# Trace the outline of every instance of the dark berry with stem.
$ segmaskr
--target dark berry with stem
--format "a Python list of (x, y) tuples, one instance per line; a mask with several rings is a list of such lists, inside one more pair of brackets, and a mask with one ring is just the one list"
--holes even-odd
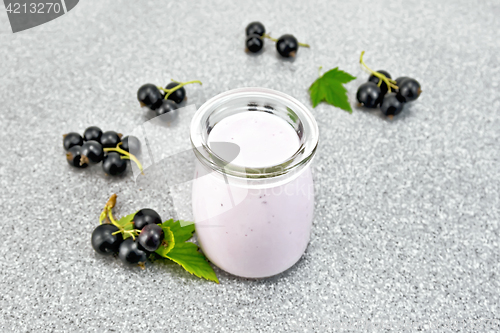
[(411, 102), (417, 99), (419, 96), (421, 92), (421, 88), (419, 82), (414, 79), (410, 78), (406, 78), (406, 79), (402, 81), (400, 85), (398, 85), (398, 95), (406, 102)]
[(254, 35), (262, 36), (264, 35), (266, 31), (264, 25), (260, 22), (256, 21), (249, 24), (248, 24), (245, 30), (247, 36)]
[(69, 132), (71, 133), (65, 134), (63, 136), (63, 146), (66, 151), (75, 146), (81, 146), (83, 143), (83, 139), (80, 134), (73, 132)]
[(122, 174), (126, 171), (127, 165), (126, 160), (122, 158), (120, 154), (116, 152), (109, 152), (104, 158), (102, 162), (102, 167), (105, 174), (113, 176), (117, 176)]
[(356, 97), (359, 103), (368, 108), (376, 108), (382, 101), (383, 96), (380, 88), (375, 83), (371, 82), (366, 82), (359, 86)]
[(104, 255), (110, 255), (118, 252), (120, 245), (123, 240), (123, 235), (115, 225), (111, 224), (102, 224), (95, 228), (91, 237), (91, 243), (94, 250), (98, 253)]
[(137, 137), (133, 136), (127, 136), (122, 139), (121, 149), (122, 149), (135, 155), (139, 153), (141, 148), (141, 144), (140, 141)]
[(136, 229), (142, 230), (146, 225), (153, 224), (158, 225), (156, 224), (161, 224), (161, 218), (157, 212), (152, 209), (146, 208), (139, 210), (135, 215), (133, 219), (134, 224)]
[[(142, 165), (135, 155), (120, 148), (121, 143), (113, 148), (103, 148), (104, 152), (111, 156), (110, 157), (106, 156), (103, 161), (103, 167), (104, 171), (109, 170), (111, 175), (116, 175), (113, 173), (119, 174), (125, 171), (126, 167), (125, 161), (119, 161), (117, 157), (119, 155), (121, 160), (132, 160), (137, 166), (143, 175), (143, 170)], [(113, 154), (110, 153), (113, 152)], [(109, 158), (109, 160), (106, 159)]]
[[(379, 80), (380, 79), (376, 76), (372, 74), (371, 74), (368, 80), (368, 81), (375, 82), (373, 83), (378, 84)], [(391, 79), (392, 78), (390, 74), (387, 71), (383, 70), (378, 70), (377, 72), (383, 75), (389, 79)]]
[(100, 141), (103, 148), (115, 148), (121, 141), (122, 134), (120, 134), (114, 131), (108, 131), (103, 133), (101, 137), (101, 141)]
[(96, 141), (100, 143), (101, 137), (103, 133), (101, 129), (99, 127), (95, 126), (89, 126), (85, 131), (83, 137), (85, 141)]
[(140, 103), (141, 107), (145, 106), (153, 110), (157, 109), (162, 103), (163, 97), (158, 87), (153, 84), (145, 84), (139, 88), (137, 94), (137, 98)]
[(153, 252), (157, 250), (163, 241), (164, 237), (164, 233), (162, 228), (156, 224), (148, 224), (142, 229), (138, 237), (138, 241), (141, 247), (150, 252)]
[[(371, 74), (368, 80), (370, 82), (372, 82), (376, 84), (377, 85), (379, 84), (380, 78), (376, 76), (373, 74)], [(380, 86), (381, 91), (384, 96), (387, 93), (388, 89), (387, 84), (384, 82), (382, 82)], [(391, 76), (387, 71), (383, 70), (378, 70), (377, 72), (383, 75), (389, 79), (391, 79)]]
[(298, 50), (299, 44), (297, 40), (293, 35), (287, 34), (282, 36), (277, 40), (276, 44), (276, 48), (279, 54), (283, 57), (287, 58), (291, 57), (295, 57), (297, 50)]
[(99, 142), (91, 140), (84, 143), (81, 147), (81, 158), (80, 163), (87, 163), (91, 162), (94, 163), (98, 163), (102, 161), (104, 157), (104, 153), (102, 145)]
[[(167, 99), (171, 100), (178, 104), (180, 104), (186, 97), (186, 92), (184, 88), (185, 87), (182, 87), (177, 89), (170, 94)], [(177, 82), (171, 82), (164, 88), (167, 89), (171, 89), (179, 85), (179, 83)]]
[(138, 242), (131, 238), (126, 238), (121, 244), (119, 248), (119, 257), (122, 262), (127, 265), (131, 265), (144, 264), (147, 260), (147, 252), (139, 248)]
[(403, 109), (405, 102), (397, 93), (391, 92), (392, 93), (387, 93), (384, 97), (381, 105), (380, 108), (382, 112), (385, 116), (394, 116), (400, 113)]
[[(166, 87), (172, 87), (169, 89), (167, 89), (159, 87), (159, 90), (163, 91), (162, 92), (162, 97), (165, 101), (165, 99), (170, 99), (170, 96), (174, 94), (181, 94), (176, 92), (180, 90), (183, 91), (183, 95), (177, 95), (180, 97), (176, 97), (175, 100), (182, 102), (185, 98), (185, 91), (183, 87), (189, 84), (199, 83), (201, 86), (202, 82), (198, 80), (194, 80), (183, 82), (172, 80), (174, 82)], [(161, 104), (157, 106), (160, 108)]]
[(155, 111), (158, 117), (159, 116), (175, 110), (179, 107), (178, 106), (174, 101), (167, 99), (165, 101), (164, 99), (162, 105), (155, 110)]
[(66, 157), (69, 164), (75, 167), (81, 168), (85, 168), (89, 165), (86, 163), (81, 163), (82, 155), (81, 148), (83, 147), (79, 146), (72, 146), (66, 154)]
[(246, 51), (250, 52), (251, 53), (257, 53), (262, 50), (262, 49), (264, 45), (264, 41), (261, 36), (257, 35), (253, 34), (255, 35), (249, 35), (246, 39), (245, 43)]
[(373, 70), (367, 66), (363, 59), (365, 52), (366, 51), (362, 51), (360, 57), (359, 61), (362, 66), (371, 74), (368, 81), (373, 82), (378, 85), (381, 89), (382, 94), (385, 95), (387, 91), (391, 91), (397, 89), (397, 87), (395, 84), (395, 80), (392, 80), (390, 74), (383, 70), (379, 70), (378, 72)]

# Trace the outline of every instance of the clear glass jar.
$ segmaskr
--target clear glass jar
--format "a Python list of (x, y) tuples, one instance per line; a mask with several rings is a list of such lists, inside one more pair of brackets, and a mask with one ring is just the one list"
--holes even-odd
[[(210, 261), (225, 271), (238, 276), (253, 278), (268, 277), (282, 272), (294, 265), (303, 254), (309, 241), (314, 209), (314, 189), (310, 166), (318, 144), (318, 126), (312, 114), (302, 103), (283, 93), (265, 88), (240, 88), (223, 93), (212, 98), (199, 108), (191, 123), (191, 140), (197, 160), (192, 192), (193, 210), (198, 240), (204, 253)], [(239, 165), (235, 162), (227, 161), (221, 152), (215, 149), (209, 142), (210, 133), (223, 119), (244, 112), (265, 112), (284, 121), (278, 121), (293, 129), (292, 135), (296, 135), (298, 144), (286, 158), (278, 164), (265, 163), (265, 159), (270, 153), (264, 144), (256, 151), (263, 156), (258, 166)], [(254, 143), (250, 140), (239, 145), (241, 149), (250, 147)], [(266, 125), (258, 128), (264, 132)], [(256, 115), (244, 114), (243, 117)]]

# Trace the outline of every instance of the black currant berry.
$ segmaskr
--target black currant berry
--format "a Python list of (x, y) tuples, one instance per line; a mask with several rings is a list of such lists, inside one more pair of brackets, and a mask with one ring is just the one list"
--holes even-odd
[[(168, 96), (168, 100), (171, 100), (178, 104), (180, 104), (186, 97), (186, 92), (183, 86), (173, 92)], [(180, 84), (176, 82), (171, 82), (164, 88), (167, 89), (171, 89)]]
[(262, 50), (262, 49), (264, 45), (264, 40), (258, 35), (253, 34), (255, 35), (250, 35), (246, 38), (245, 45), (247, 51), (251, 53), (257, 53)]
[(164, 233), (162, 228), (156, 224), (148, 224), (142, 229), (138, 237), (138, 242), (146, 251), (153, 252), (157, 250), (163, 241), (164, 237)]
[(162, 99), (162, 94), (158, 88), (158, 87), (153, 84), (145, 84), (139, 88), (137, 94), (137, 98), (140, 103), (141, 107), (145, 106), (153, 110), (157, 109), (162, 103), (163, 97)]
[(362, 104), (364, 107), (371, 108), (376, 108), (382, 101), (383, 96), (380, 88), (375, 83), (371, 82), (367, 82), (361, 85), (360, 85), (357, 91), (357, 95), (356, 95), (358, 102)]
[(120, 148), (135, 155), (139, 153), (141, 148), (141, 144), (138, 138), (134, 136), (127, 136), (122, 139), (122, 144)]
[(402, 97), (397, 94), (393, 92), (389, 93), (387, 93), (384, 97), (382, 102), (380, 108), (382, 112), (385, 116), (394, 116), (400, 113), (403, 109), (405, 102)]
[(138, 247), (138, 243), (131, 238), (128, 238), (122, 242), (119, 248), (119, 257), (122, 262), (127, 265), (136, 265), (141, 263), (145, 263), (147, 260), (147, 253)]
[(75, 167), (81, 168), (85, 168), (89, 165), (86, 163), (81, 163), (82, 153), (81, 151), (82, 147), (80, 146), (72, 146), (66, 154), (66, 157), (69, 164)]
[(121, 141), (121, 137), (122, 135), (113, 131), (108, 131), (103, 133), (101, 137), (101, 141), (100, 141), (103, 148), (115, 148)]
[(70, 132), (70, 133), (63, 135), (63, 146), (66, 151), (75, 146), (81, 146), (83, 143), (83, 139), (80, 134), (74, 132)]
[(133, 219), (134, 224), (136, 229), (142, 230), (146, 225), (151, 224), (161, 224), (161, 218), (157, 212), (152, 209), (146, 208), (139, 210), (135, 215)]
[(91, 162), (94, 163), (98, 163), (102, 161), (104, 157), (104, 153), (102, 145), (99, 142), (91, 140), (84, 143), (81, 147), (81, 155), (82, 155), (80, 163), (87, 163)]
[(263, 24), (257, 21), (249, 23), (245, 29), (247, 37), (248, 36), (252, 35), (256, 35), (263, 36), (265, 33), (265, 28)]
[(95, 228), (92, 234), (91, 239), (92, 246), (95, 251), (101, 254), (106, 255), (110, 255), (118, 252), (121, 243), (123, 242), (123, 237), (121, 232), (114, 234), (112, 234), (120, 230), (114, 225), (110, 224), (103, 224)]
[(416, 100), (419, 96), (421, 92), (421, 88), (419, 83), (415, 79), (409, 78), (405, 78), (398, 86), (398, 95), (402, 97), (403, 98), (405, 102), (410, 102)]
[(155, 111), (158, 117), (159, 116), (175, 110), (179, 107), (178, 106), (174, 101), (167, 99), (168, 100), (163, 100), (163, 101), (162, 105), (155, 110)]
[[(387, 84), (384, 82), (382, 82), (380, 86), (379, 86), (383, 95), (385, 95), (387, 93), (388, 89)], [(367, 81), (375, 83), (377, 86), (380, 80), (378, 77), (372, 74)], [(378, 70), (377, 72), (384, 75), (385, 76), (389, 79), (391, 79), (391, 75), (386, 71), (382, 70)]]
[(398, 85), (398, 90), (399, 88), (399, 87), (402, 83), (402, 82), (408, 78), (409, 77), (399, 77), (395, 80), (396, 82), (397, 87)]
[(276, 43), (276, 48), (278, 52), (281, 56), (286, 58), (291, 57), (295, 57), (299, 44), (297, 40), (294, 36), (289, 34), (285, 34), (278, 39)]
[(95, 126), (91, 126), (86, 129), (83, 136), (85, 141), (92, 141), (90, 140), (96, 141), (100, 143), (101, 137), (103, 133), (101, 129), (100, 128)]
[(117, 176), (122, 174), (126, 171), (127, 165), (126, 160), (121, 158), (121, 155), (115, 152), (109, 152), (104, 158), (102, 163), (102, 167), (105, 174), (113, 176)]

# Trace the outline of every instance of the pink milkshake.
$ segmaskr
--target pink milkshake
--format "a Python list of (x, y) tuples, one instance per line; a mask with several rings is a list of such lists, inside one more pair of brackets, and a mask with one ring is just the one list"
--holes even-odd
[[(243, 277), (256, 278), (268, 277), (282, 272), (295, 264), (305, 251), (310, 237), (314, 204), (313, 182), (309, 165), (317, 144), (317, 125), (307, 109), (297, 101), (284, 94), (260, 88), (246, 88), (233, 91), (232, 102), (226, 107), (214, 107), (213, 100), (220, 99), (220, 95), (205, 104), (194, 117), (191, 130), (193, 144), (198, 158), (193, 189), (193, 209), (198, 240), (204, 253), (211, 262), (229, 273)], [(214, 152), (214, 144), (218, 142), (230, 142), (239, 146), (239, 154), (228, 164), (221, 163)], [(263, 105), (256, 106), (254, 100)]]

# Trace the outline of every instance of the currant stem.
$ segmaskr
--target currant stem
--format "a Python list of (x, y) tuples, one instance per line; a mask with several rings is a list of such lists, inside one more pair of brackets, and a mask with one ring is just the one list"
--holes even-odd
[(135, 238), (139, 232), (137, 230), (133, 229), (134, 230), (119, 230), (112, 233), (112, 235), (115, 235), (119, 233), (129, 234), (135, 241)]
[(104, 207), (102, 212), (101, 212), (99, 220), (100, 224), (102, 224), (102, 221), (106, 219), (108, 215), (108, 211), (112, 209), (115, 205), (116, 203), (117, 195), (116, 194), (112, 194), (106, 203)]
[(191, 84), (197, 83), (201, 85), (202, 85), (202, 82), (198, 80), (194, 80), (185, 82), (174, 81), (176, 80), (170, 79), (174, 82), (177, 82), (178, 84), (178, 85), (170, 89), (166, 89), (162, 87), (157, 87), (161, 90), (165, 92), (166, 92), (166, 94), (164, 98), (165, 100), (175, 91), (181, 88), (186, 85)]
[(132, 154), (124, 150), (119, 147), (122, 143), (121, 142), (114, 148), (104, 148), (103, 150), (106, 152), (113, 151), (122, 154), (121, 159), (129, 159), (134, 161), (137, 165), (143, 175), (144, 175), (144, 173), (142, 165), (136, 157)]
[(112, 211), (112, 209), (108, 209), (108, 216), (113, 225), (115, 225), (119, 230), (113, 233), (114, 234), (116, 234), (120, 232), (124, 234), (129, 234), (135, 241), (135, 235), (136, 237), (137, 230), (134, 229), (130, 230), (125, 230), (124, 226), (122, 226), (118, 224), (113, 216)]
[(380, 86), (383, 80), (386, 84), (388, 88), (388, 92), (390, 93), (391, 92), (391, 88), (396, 89), (398, 89), (397, 85), (393, 84), (397, 81), (388, 78), (384, 75), (380, 73), (373, 70), (367, 66), (363, 60), (363, 58), (365, 51), (362, 51), (360, 57), (360, 64), (365, 67), (368, 72), (377, 77), (380, 79), (378, 86)]
[(321, 71), (323, 67), (321, 65), (318, 69), (318, 76), (321, 77), (322, 76)]
[(135, 240), (135, 236), (136, 236), (134, 232), (134, 230), (125, 230), (122, 232), (129, 234), (133, 239), (134, 240)]
[(268, 34), (264, 34), (260, 37), (265, 38), (266, 38), (274, 42), (277, 42), (278, 40), (274, 38), (273, 38)]
[(106, 210), (103, 210), (103, 212), (101, 212), (99, 220), (100, 224), (102, 224), (102, 220), (103, 222), (106, 218), (107, 217)]
[(125, 231), (124, 228), (117, 223), (112, 213), (112, 209), (110, 208), (108, 208), (108, 217), (112, 224), (114, 225), (123, 232)]
[[(263, 33), (262, 38), (266, 38), (274, 42), (277, 42), (278, 40), (278, 39), (273, 38), (268, 34), (264, 34)], [(310, 48), (310, 45), (308, 44), (298, 42), (298, 45), (302, 47), (309, 48)]]
[(117, 195), (113, 194), (108, 201), (105, 206), (100, 216), (100, 222), (102, 225), (102, 221), (106, 218), (115, 226), (120, 230), (118, 230), (112, 233), (112, 235), (119, 234), (117, 233), (129, 234), (135, 241), (135, 236), (137, 236), (140, 232), (140, 230), (135, 229), (129, 230), (125, 230), (125, 226), (129, 225), (127, 224), (131, 224), (134, 222), (129, 222), (123, 226), (120, 225), (113, 216), (112, 209), (115, 206), (116, 202)]

